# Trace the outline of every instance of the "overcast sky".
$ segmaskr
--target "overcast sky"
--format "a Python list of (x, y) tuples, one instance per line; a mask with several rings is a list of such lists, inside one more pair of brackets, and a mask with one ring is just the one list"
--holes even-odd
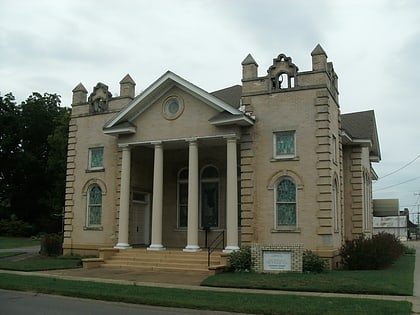
[(259, 65), (259, 75), (263, 76), (275, 57), (282, 52), (291, 57), (301, 71), (311, 70), (311, 52), (318, 42), (323, 47), (339, 76), (340, 104), (342, 113), (374, 109), (375, 113), (383, 161), (373, 166), (380, 178), (374, 185), (374, 198), (400, 198), (400, 208), (409, 208), (411, 212), (417, 212), (420, 198), (416, 193), (420, 193), (420, 104), (419, 100), (420, 80), (420, 1), (412, 0), (387, 1), (343, 0), (318, 1), (242, 0), (182, 0), (154, 1), (126, 0), (49, 0), (0, 0), (0, 95), (12, 92), (19, 103), (33, 92), (61, 94), (63, 105), (70, 106), (72, 89), (81, 81), (90, 93), (97, 82), (106, 83), (114, 95), (119, 92), (119, 82), (128, 72), (136, 82), (137, 94), (169, 69), (209, 92), (240, 83), (241, 77), (241, 62), (250, 52)]

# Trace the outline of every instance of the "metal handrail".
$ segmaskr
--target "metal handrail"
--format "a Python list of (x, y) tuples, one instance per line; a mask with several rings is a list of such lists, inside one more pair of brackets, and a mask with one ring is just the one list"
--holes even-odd
[(223, 248), (224, 242), (224, 230), (222, 230), (217, 236), (210, 244), (207, 248), (208, 252), (208, 267), (210, 267), (211, 259), (211, 254), (221, 243)]

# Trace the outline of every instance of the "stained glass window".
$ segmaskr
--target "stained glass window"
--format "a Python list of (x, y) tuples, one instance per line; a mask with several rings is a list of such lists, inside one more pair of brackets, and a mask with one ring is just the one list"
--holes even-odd
[(211, 166), (207, 166), (202, 172), (201, 177), (201, 227), (217, 227), (219, 218), (219, 175), (218, 171), (215, 167)]
[(181, 227), (187, 227), (188, 219), (188, 169), (185, 168), (179, 172), (178, 179), (178, 226)]
[(277, 226), (285, 226), (296, 225), (296, 185), (292, 180), (288, 178), (284, 178), (278, 183), (276, 193), (277, 221)]
[(102, 147), (100, 148), (94, 148), (90, 149), (90, 168), (99, 168), (103, 167), (103, 149)]
[(278, 133), (275, 133), (275, 153), (276, 157), (293, 157), (295, 154), (295, 133), (293, 132), (282, 132)]
[(94, 185), (90, 188), (88, 198), (89, 198), (88, 203), (88, 225), (100, 225), (101, 223), (102, 207), (102, 192), (101, 188), (97, 185)]

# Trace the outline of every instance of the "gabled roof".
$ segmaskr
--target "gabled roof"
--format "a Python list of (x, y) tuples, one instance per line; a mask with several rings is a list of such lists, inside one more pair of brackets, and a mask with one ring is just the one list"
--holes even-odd
[(347, 145), (358, 144), (365, 144), (370, 146), (370, 155), (371, 161), (378, 162), (381, 160), (381, 156), (374, 112), (373, 110), (344, 114), (341, 117), (341, 121), (343, 133), (343, 144), (349, 144)]
[[(246, 115), (237, 108), (237, 97), (240, 86), (236, 86), (222, 90), (214, 92), (214, 94), (209, 93), (177, 75), (171, 71), (167, 71), (147, 88), (129, 103), (117, 114), (109, 121), (104, 125), (104, 132), (108, 134), (119, 134), (123, 132), (121, 128), (125, 122), (131, 123), (134, 119), (140, 115), (158, 99), (174, 87), (176, 87), (192, 95), (221, 113), (226, 113), (233, 118), (232, 123), (236, 123), (242, 125), (253, 125), (253, 119)], [(132, 129), (123, 131), (126, 133), (132, 133)]]

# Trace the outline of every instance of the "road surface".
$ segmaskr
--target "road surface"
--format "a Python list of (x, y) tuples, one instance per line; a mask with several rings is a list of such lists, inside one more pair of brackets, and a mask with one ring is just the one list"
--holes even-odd
[(0, 314), (5, 315), (11, 314), (16, 315), (71, 315), (75, 314), (80, 315), (91, 315), (95, 314), (108, 315), (122, 314), (127, 315), (171, 315), (192, 314), (215, 315), (227, 315), (233, 313), (173, 308), (159, 307), (112, 302), (84, 299), (75, 298), (51, 295), (40, 294), (32, 292), (9, 291), (0, 289)]

